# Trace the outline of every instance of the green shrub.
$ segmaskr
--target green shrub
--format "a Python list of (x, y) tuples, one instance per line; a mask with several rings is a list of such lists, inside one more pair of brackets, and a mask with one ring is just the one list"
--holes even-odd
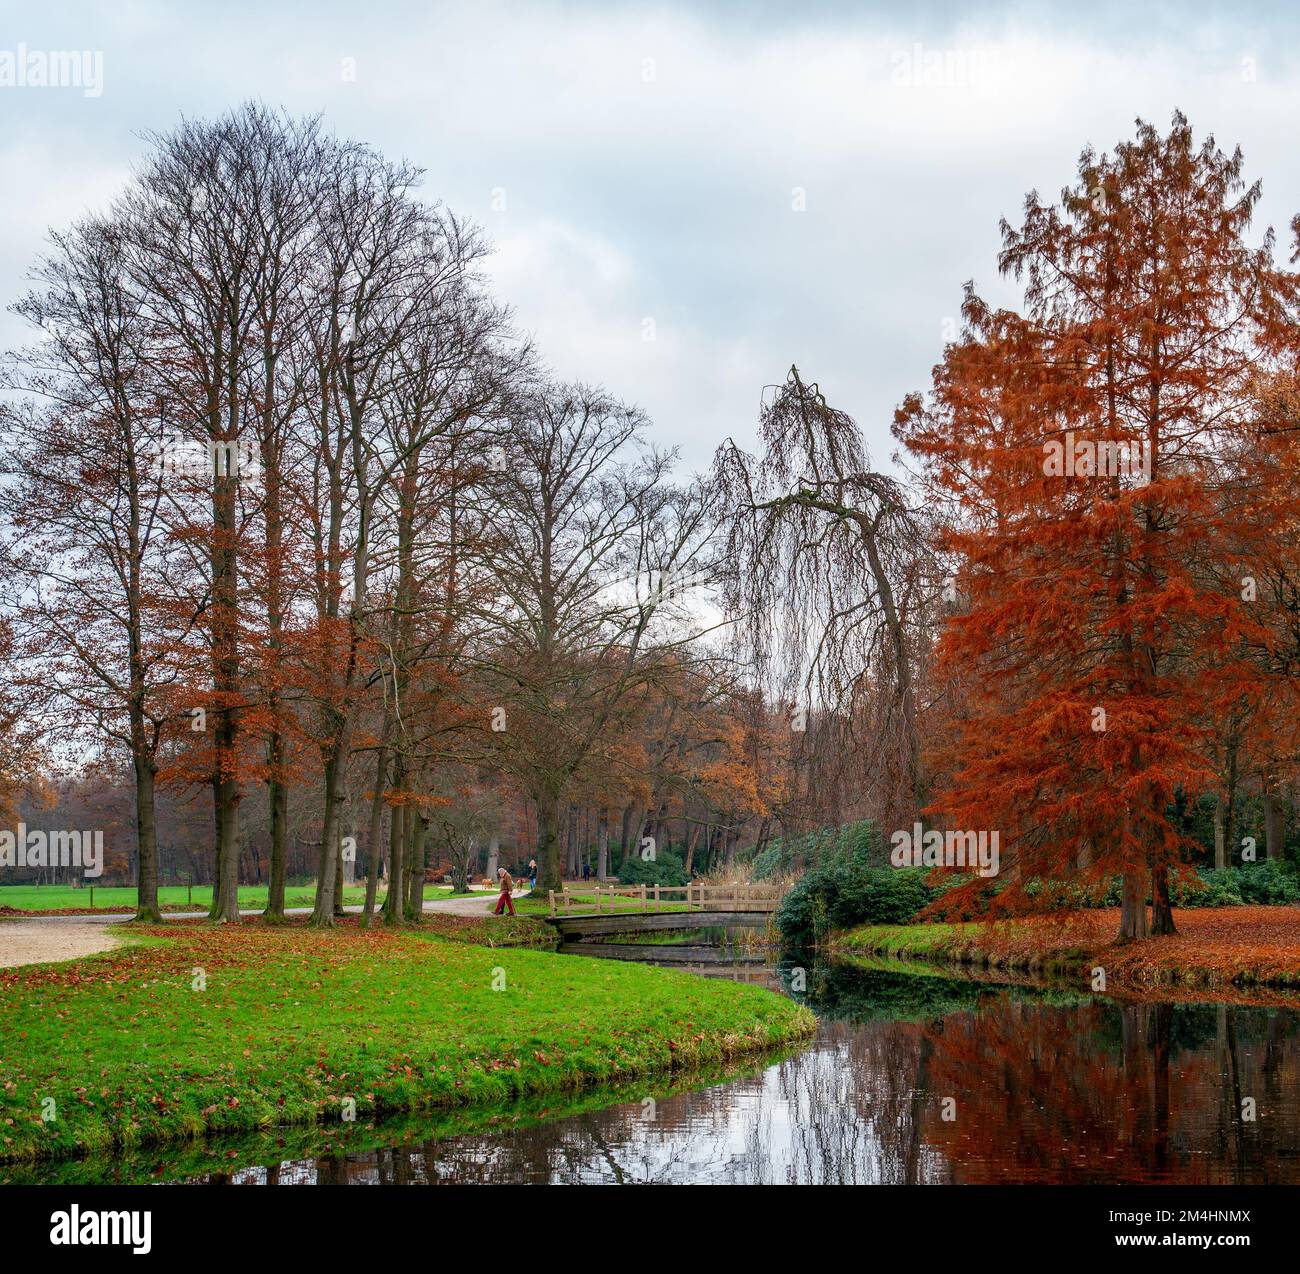
[[(1178, 908), (1200, 908), (1249, 905), (1285, 905), (1300, 901), (1300, 878), (1288, 864), (1277, 860), (1218, 869), (1198, 868), (1193, 879), (1171, 882), (1171, 903)], [(1050, 909), (1105, 908), (1119, 907), (1121, 898), (1121, 877), (1112, 878), (1104, 892), (1086, 892), (1074, 883), (1033, 880), (1026, 885), (1026, 892)]]
[(752, 859), (752, 875), (754, 880), (765, 880), (785, 873), (791, 869), (792, 864), (788, 843), (784, 838), (777, 838), (767, 843)]
[(907, 923), (934, 895), (925, 882), (926, 870), (922, 868), (895, 869), (863, 866), (852, 861), (811, 869), (785, 894), (775, 920), (784, 940), (791, 945), (809, 945), (817, 942), (829, 931), (867, 923), (894, 924)]
[(1201, 888), (1189, 881), (1175, 882), (1171, 885), (1170, 896), (1173, 906), (1187, 908), (1238, 906), (1243, 904), (1243, 897), (1239, 890), (1234, 868), (1197, 871)]
[(1300, 877), (1286, 864), (1275, 859), (1217, 869), (1199, 869), (1197, 873), (1203, 888), (1188, 884), (1175, 885), (1171, 892), (1172, 904), (1183, 907), (1204, 907), (1250, 905), (1287, 905), (1300, 900)]
[(1233, 869), (1236, 873), (1238, 889), (1244, 902), (1248, 904), (1265, 905), (1283, 905), (1293, 903), (1300, 899), (1300, 877), (1285, 864), (1275, 859), (1271, 859), (1261, 862), (1242, 865)]
[(618, 879), (621, 884), (639, 885), (641, 884), (683, 886), (688, 880), (683, 861), (676, 851), (667, 847), (658, 848), (655, 858), (651, 860), (642, 859), (639, 853), (631, 852), (619, 868)]

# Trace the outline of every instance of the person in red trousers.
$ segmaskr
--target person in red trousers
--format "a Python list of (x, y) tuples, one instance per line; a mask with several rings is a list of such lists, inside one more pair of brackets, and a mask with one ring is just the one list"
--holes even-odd
[(508, 908), (511, 916), (515, 915), (512, 898), (513, 880), (505, 868), (498, 868), (498, 874), (501, 891), (494, 914), (501, 915), (504, 908)]

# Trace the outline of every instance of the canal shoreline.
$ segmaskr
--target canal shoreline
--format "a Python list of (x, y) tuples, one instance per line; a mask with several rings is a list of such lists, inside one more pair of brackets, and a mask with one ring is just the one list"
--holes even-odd
[(629, 1101), (646, 1105), (740, 1079), (786, 1060), (806, 1048), (812, 1036), (736, 1056), (723, 1063), (663, 1073), (629, 1076), (576, 1091), (526, 1094), (510, 1103), (436, 1107), (392, 1112), (362, 1122), (301, 1123), (229, 1133), (210, 1133), (189, 1139), (160, 1141), (64, 1156), (0, 1160), (0, 1185), (133, 1185), (214, 1181), (224, 1178), (233, 1169), (268, 1168), (283, 1161), (320, 1159), (365, 1154), (381, 1148), (415, 1147), (452, 1138), (521, 1132), (557, 1120), (586, 1116)]
[(986, 923), (950, 924), (865, 925), (833, 934), (826, 945), (829, 954), (839, 956), (872, 955), (921, 961), (929, 964), (1059, 977), (1094, 990), (1177, 991), (1224, 993), (1251, 989), (1300, 990), (1300, 906), (1190, 910), (1177, 914), (1178, 935), (1120, 944), (1112, 939), (1117, 911), (1104, 910)]
[(211, 1134), (369, 1120), (420, 1111), (508, 1105), (525, 1096), (559, 1101), (613, 1081), (646, 1081), (734, 1061), (809, 1037), (816, 1027), (811, 1012), (769, 991), (614, 961), (578, 960), (546, 950), (486, 946), (469, 935), (501, 939), (510, 926), (455, 919), (468, 942), (429, 932), (291, 927), (174, 925), (135, 928), (119, 949), (80, 961), (0, 972), (0, 1006), (7, 1033), (0, 1099), (0, 1162), (65, 1157), (159, 1143), (183, 1144)]
[(1121, 1004), (1165, 1003), (1182, 1006), (1206, 1005), (1264, 1009), (1277, 1008), (1293, 1011), (1300, 1009), (1300, 988), (1223, 985), (1209, 986), (1179, 983), (1164, 983), (1149, 985), (1111, 983), (1104, 992), (1093, 992), (1087, 970), (1010, 968), (973, 962), (958, 962), (907, 956), (840, 952), (826, 953), (827, 960), (865, 972), (887, 973), (973, 983), (993, 989), (1054, 990), (1072, 992), (1086, 998), (1105, 998)]
[[(799, 998), (818, 1015), (815, 1037), (722, 1064), (598, 1085), (580, 1092), (543, 1094), (502, 1105), (417, 1111), (351, 1125), (294, 1126), (65, 1160), (0, 1164), (0, 1183), (125, 1184), (140, 1182), (275, 1184), (529, 1184), (549, 1182), (931, 1184), (1297, 1181), (1290, 1131), (1300, 1116), (1292, 1084), (1300, 1022), (1294, 997), (1280, 1009), (1236, 1005), (1202, 992), (1193, 1005), (1176, 996), (1113, 990), (1100, 995), (1024, 973), (870, 956), (831, 960), (786, 952), (772, 970), (783, 988), (807, 982)], [(1241, 1132), (1233, 1119), (1237, 1086), (1260, 1099), (1260, 1123)], [(942, 1112), (956, 1092), (956, 1122)], [(1154, 1114), (1154, 1122), (1133, 1122), (1133, 1112)]]

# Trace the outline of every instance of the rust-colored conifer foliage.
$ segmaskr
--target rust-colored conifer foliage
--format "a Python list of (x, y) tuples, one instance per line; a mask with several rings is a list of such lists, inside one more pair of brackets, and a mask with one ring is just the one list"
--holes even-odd
[[(1277, 522), (1296, 516), (1292, 491), (1257, 494), (1250, 478), (1284, 461), (1279, 435), (1266, 433), (1251, 397), (1261, 368), (1285, 366), (1291, 355), (1282, 336), (1294, 302), (1295, 278), (1274, 264), (1271, 235), (1249, 242), (1259, 185), (1245, 186), (1241, 153), (1226, 154), (1176, 114), (1167, 133), (1139, 121), (1135, 137), (1106, 155), (1084, 150), (1074, 183), (1051, 205), (1030, 194), (1019, 228), (1004, 222), (1000, 270), (1025, 284), (1023, 313), (990, 309), (967, 285), (963, 335), (945, 351), (928, 400), (910, 397), (896, 416), (895, 433), (922, 464), (928, 495), (949, 513), (940, 546), (952, 564), (951, 606), (940, 649), (944, 665), (965, 687), (946, 755), (948, 778), (932, 809), (953, 827), (1001, 831), (1004, 885), (995, 902), (1002, 910), (1030, 906), (1033, 879), (1073, 880), (1086, 888), (1123, 876), (1122, 939), (1174, 931), (1167, 884), (1186, 847), (1172, 811), (1177, 793), (1213, 787), (1208, 747), (1226, 706), (1258, 700), (1263, 662), (1246, 655), (1277, 644), (1251, 580), (1264, 569), (1264, 546)], [(988, 887), (978, 880), (964, 888), (967, 902)]]

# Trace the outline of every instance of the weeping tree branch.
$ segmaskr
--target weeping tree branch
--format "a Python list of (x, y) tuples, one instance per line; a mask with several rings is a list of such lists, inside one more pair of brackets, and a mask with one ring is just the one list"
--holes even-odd
[(929, 567), (926, 531), (896, 480), (872, 471), (856, 421), (828, 404), (818, 385), (806, 383), (794, 367), (760, 412), (761, 459), (750, 456), (729, 440), (717, 452), (714, 471), (727, 533), (723, 598), (743, 657), (774, 697), (842, 718), (866, 736), (867, 777), (880, 788), (881, 815), (918, 817), (927, 800), (919, 738), (916, 687), (922, 583)]

